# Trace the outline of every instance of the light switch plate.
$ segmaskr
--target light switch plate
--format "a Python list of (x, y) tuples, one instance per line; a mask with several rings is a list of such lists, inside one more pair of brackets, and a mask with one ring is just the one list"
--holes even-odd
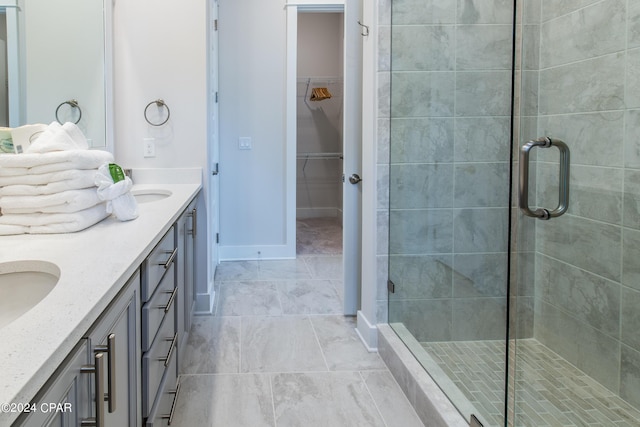
[(153, 138), (143, 138), (144, 156), (146, 158), (155, 157), (155, 139)]
[(252, 141), (251, 137), (239, 137), (238, 145), (238, 149), (243, 150), (251, 150), (252, 148)]

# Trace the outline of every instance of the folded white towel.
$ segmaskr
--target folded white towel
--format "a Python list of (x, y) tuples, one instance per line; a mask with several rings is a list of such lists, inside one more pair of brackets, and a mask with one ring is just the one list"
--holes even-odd
[(6, 187), (16, 185), (28, 185), (33, 186), (44, 185), (52, 183), (67, 181), (85, 180), (90, 178), (93, 182), (97, 169), (86, 169), (88, 170), (75, 169), (62, 171), (39, 174), (26, 175), (8, 176), (0, 176), (0, 187)]
[(48, 126), (45, 124), (30, 124), (11, 129), (11, 136), (14, 147), (15, 154), (20, 154), (25, 153), (32, 142), (46, 130)]
[(97, 189), (95, 187), (79, 190), (70, 190), (52, 194), (33, 196), (8, 196), (0, 197), (0, 209), (3, 215), (8, 214), (48, 213), (67, 213), (80, 211), (94, 206), (102, 202), (97, 195)]
[(0, 156), (0, 176), (17, 176), (33, 174), (42, 174), (60, 171), (79, 169), (96, 169), (105, 162), (113, 162), (113, 156), (110, 152), (99, 150), (67, 150), (40, 154), (38, 153), (31, 153), (15, 155)]
[(25, 151), (27, 153), (45, 153), (58, 151), (79, 150), (88, 150), (88, 143), (86, 138), (80, 129), (73, 123), (67, 122), (61, 126), (56, 120), (48, 126), (46, 130), (33, 141)]
[(34, 234), (61, 233), (80, 231), (87, 228), (99, 222), (108, 216), (105, 204), (103, 203), (81, 211), (70, 213), (43, 213), (21, 214), (10, 214), (0, 216), (0, 234), (22, 234), (18, 232)]
[(98, 188), (97, 193), (100, 200), (107, 201), (107, 212), (114, 214), (119, 221), (127, 221), (132, 220), (138, 217), (138, 212), (137, 203), (134, 197), (130, 192), (132, 185), (131, 179), (127, 177), (115, 183), (110, 173), (109, 164), (104, 164), (98, 170), (95, 176), (95, 184)]
[[(60, 193), (64, 191), (82, 189), (95, 187), (95, 180), (96, 170), (73, 170), (68, 172), (73, 172), (66, 175), (70, 178), (65, 180), (59, 180), (38, 185), (17, 184), (2, 186), (0, 183), (0, 197), (7, 196), (33, 196)], [(44, 175), (53, 175), (51, 174), (45, 174), (41, 175), (27, 175), (26, 178), (33, 177), (40, 177)]]

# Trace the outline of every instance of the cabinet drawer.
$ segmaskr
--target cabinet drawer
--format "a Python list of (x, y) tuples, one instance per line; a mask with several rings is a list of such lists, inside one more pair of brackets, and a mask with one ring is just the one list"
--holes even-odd
[(177, 345), (177, 334), (175, 330), (175, 305), (172, 305), (169, 311), (164, 318), (156, 337), (148, 352), (145, 353), (142, 360), (142, 368), (143, 388), (142, 392), (143, 406), (143, 415), (147, 416), (157, 394), (160, 383), (165, 371), (170, 365), (171, 359), (176, 357)]
[(165, 316), (173, 316), (171, 309), (176, 301), (176, 291), (174, 269), (174, 263), (172, 263), (151, 297), (142, 307), (142, 330), (141, 343), (143, 352), (147, 351), (151, 346), (161, 324)]
[(163, 427), (168, 426), (176, 403), (178, 398), (179, 388), (177, 384), (177, 366), (176, 368), (177, 359), (176, 355), (172, 355), (170, 364), (167, 368), (160, 386), (160, 389), (145, 424), (146, 427)]
[(161, 279), (168, 271), (174, 260), (177, 251), (174, 230), (174, 226), (172, 226), (162, 239), (145, 260), (144, 273), (142, 284), (141, 298), (143, 302), (148, 301)]

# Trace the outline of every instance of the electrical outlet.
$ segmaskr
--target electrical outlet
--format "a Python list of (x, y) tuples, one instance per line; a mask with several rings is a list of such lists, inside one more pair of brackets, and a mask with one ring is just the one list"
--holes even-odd
[(144, 157), (147, 158), (151, 157), (155, 157), (155, 139), (153, 138), (143, 138), (144, 153)]

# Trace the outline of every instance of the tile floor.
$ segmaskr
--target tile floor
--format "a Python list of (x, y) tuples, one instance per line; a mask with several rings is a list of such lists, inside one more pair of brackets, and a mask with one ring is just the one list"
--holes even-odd
[[(516, 377), (517, 393), (515, 425), (531, 427), (558, 426), (605, 426), (628, 427), (640, 425), (640, 412), (535, 339), (518, 340), (516, 363)], [(480, 412), (485, 420), (485, 427), (504, 425), (504, 363), (505, 341), (467, 341), (455, 342), (421, 343), (431, 356)]]
[(215, 315), (195, 318), (183, 360), (184, 374), (180, 376), (181, 389), (172, 426), (193, 427), (295, 426), (316, 427), (396, 427), (418, 427), (423, 425), (378, 354), (367, 352), (354, 331), (355, 319), (341, 315), (342, 299), (340, 227), (333, 219), (298, 221), (298, 259), (288, 261), (246, 261), (221, 263), (216, 272), (217, 304)]

